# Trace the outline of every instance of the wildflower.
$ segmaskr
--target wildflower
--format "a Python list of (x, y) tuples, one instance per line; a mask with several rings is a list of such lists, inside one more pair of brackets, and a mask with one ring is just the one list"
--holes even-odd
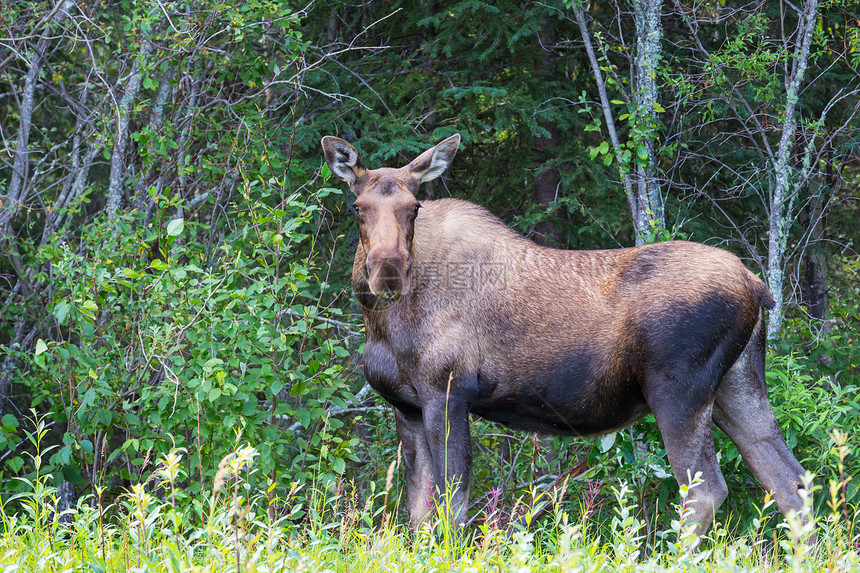
[(162, 462), (162, 468), (158, 471), (164, 480), (172, 484), (177, 480), (179, 473), (180, 465), (182, 458), (181, 449), (173, 449), (167, 454)]
[(233, 477), (237, 477), (241, 471), (251, 466), (257, 454), (256, 448), (248, 445), (235, 452), (229, 454), (222, 459), (215, 477), (213, 485), (213, 493), (219, 491), (223, 486), (226, 480), (227, 476)]
[(144, 484), (133, 484), (131, 487), (131, 492), (129, 495), (129, 499), (135, 507), (133, 514), (140, 522), (144, 522), (146, 515), (146, 509), (155, 498), (144, 490)]

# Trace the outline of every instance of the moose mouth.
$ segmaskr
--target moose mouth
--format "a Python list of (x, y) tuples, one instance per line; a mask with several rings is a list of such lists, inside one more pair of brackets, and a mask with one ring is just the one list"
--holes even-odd
[(371, 292), (374, 296), (385, 301), (394, 301), (400, 298), (409, 291), (410, 285), (411, 265), (405, 271), (400, 264), (395, 265), (385, 261), (381, 261), (372, 266), (368, 264), (369, 278), (368, 285)]

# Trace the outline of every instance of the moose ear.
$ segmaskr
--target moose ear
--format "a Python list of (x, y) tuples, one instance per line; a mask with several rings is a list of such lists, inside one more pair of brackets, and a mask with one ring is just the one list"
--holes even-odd
[(365, 170), (357, 150), (349, 143), (339, 138), (331, 136), (326, 136), (322, 138), (321, 143), (323, 149), (326, 162), (334, 175), (340, 179), (350, 184), (354, 183), (357, 179)]
[(419, 184), (435, 179), (441, 175), (449, 166), (452, 162), (458, 149), (461, 138), (458, 133), (444, 140), (434, 147), (424, 152), (407, 166), (409, 170), (418, 181)]

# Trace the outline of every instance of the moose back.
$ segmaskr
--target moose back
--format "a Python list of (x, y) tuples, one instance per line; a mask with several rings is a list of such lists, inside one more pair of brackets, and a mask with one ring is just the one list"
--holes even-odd
[(454, 158), (461, 138), (454, 134), (401, 168), (366, 169), (353, 145), (332, 136), (321, 142), (330, 171), (351, 186), (360, 235), (353, 268), (353, 283), (367, 329), (363, 368), (370, 385), (393, 405), (405, 462), (410, 523), (415, 528), (429, 516), (439, 490), (453, 491), (453, 517), (458, 524), (466, 519), (472, 462), (469, 415), (474, 414), (515, 429), (566, 435), (595, 435), (625, 427), (653, 411), (674, 473), (680, 485), (700, 471), (703, 482), (688, 494), (699, 534), (707, 528), (728, 491), (714, 452), (711, 428), (713, 422), (729, 436), (760, 483), (774, 494), (780, 511), (801, 510), (802, 469), (785, 443), (767, 398), (764, 370), (765, 345), (762, 310), (774, 304), (767, 287), (730, 252), (700, 244), (676, 241), (619, 250), (571, 251), (542, 247), (516, 233), (479, 205), (454, 199), (418, 202), (418, 185), (442, 175)]

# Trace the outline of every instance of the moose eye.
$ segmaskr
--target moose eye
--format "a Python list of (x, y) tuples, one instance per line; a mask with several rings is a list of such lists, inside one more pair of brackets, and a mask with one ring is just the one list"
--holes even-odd
[(415, 205), (413, 213), (413, 218), (416, 217), (417, 217), (419, 209), (421, 208), (421, 204), (419, 203)]
[(359, 218), (360, 216), (361, 218), (362, 214), (360, 207), (357, 205), (353, 204), (352, 207), (355, 213)]

